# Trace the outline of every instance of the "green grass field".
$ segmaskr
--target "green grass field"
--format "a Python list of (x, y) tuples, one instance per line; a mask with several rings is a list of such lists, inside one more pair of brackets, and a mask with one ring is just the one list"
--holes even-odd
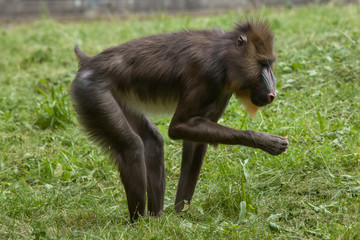
[[(317, 6), (289, 9), (264, 9), (254, 12), (230, 12), (218, 15), (192, 16), (158, 14), (146, 19), (131, 16), (125, 20), (100, 20), (62, 23), (48, 19), (0, 27), (0, 239), (360, 239), (360, 5), (344, 6)], [(275, 44), (278, 55), (275, 70), (277, 81), (278, 97), (273, 104), (262, 109), (254, 120), (250, 118), (233, 98), (219, 123), (239, 129), (251, 129), (289, 137), (290, 147), (286, 153), (275, 157), (258, 150), (237, 146), (210, 146), (191, 206), (187, 213), (175, 214), (172, 210), (179, 173), (181, 152), (181, 142), (167, 138), (169, 118), (152, 118), (165, 137), (165, 154), (167, 181), (164, 215), (159, 218), (146, 217), (132, 225), (128, 221), (126, 197), (116, 169), (101, 150), (90, 141), (78, 125), (68, 94), (68, 87), (77, 69), (73, 48), (76, 43), (88, 54), (93, 55), (106, 48), (145, 35), (189, 29), (221, 27), (229, 31), (240, 17), (268, 18), (275, 34)]]

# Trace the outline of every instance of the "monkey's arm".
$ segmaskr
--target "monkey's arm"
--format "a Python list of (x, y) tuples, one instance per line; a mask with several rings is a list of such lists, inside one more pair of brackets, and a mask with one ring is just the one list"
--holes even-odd
[(185, 122), (180, 122), (175, 119), (174, 118), (169, 128), (169, 137), (175, 139), (180, 139), (198, 142), (214, 144), (242, 145), (261, 149), (273, 155), (278, 155), (285, 151), (288, 147), (288, 141), (282, 137), (254, 131), (250, 130), (238, 130), (220, 125), (204, 117), (194, 117)]

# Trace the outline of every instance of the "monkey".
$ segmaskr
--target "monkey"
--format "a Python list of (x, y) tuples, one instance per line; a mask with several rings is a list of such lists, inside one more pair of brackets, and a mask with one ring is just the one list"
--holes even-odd
[(126, 194), (131, 222), (146, 214), (146, 198), (148, 203), (147, 212), (152, 216), (159, 216), (163, 210), (165, 185), (164, 148), (163, 136), (148, 116), (149, 113), (169, 112), (173, 114), (167, 133), (171, 139), (182, 140), (182, 159), (179, 179), (174, 208), (176, 212), (182, 211), (191, 201), (208, 146), (220, 144), (239, 145), (260, 149), (273, 155), (279, 155), (288, 148), (288, 140), (283, 137), (250, 130), (237, 130), (216, 123), (223, 114), (231, 96), (235, 95), (253, 117), (259, 108), (272, 103), (276, 96), (273, 66), (276, 56), (273, 45), (274, 37), (267, 21), (247, 20), (239, 22), (230, 32), (221, 29), (201, 30), (184, 30), (173, 33), (165, 33), (142, 37), (109, 48), (94, 56), (88, 56), (76, 45), (74, 51), (78, 60), (79, 68), (73, 81), (70, 86), (70, 92), (79, 121), (92, 138), (108, 151), (118, 168)]

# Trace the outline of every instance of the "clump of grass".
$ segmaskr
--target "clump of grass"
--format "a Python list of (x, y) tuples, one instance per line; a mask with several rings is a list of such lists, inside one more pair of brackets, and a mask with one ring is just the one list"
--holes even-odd
[(39, 101), (36, 108), (35, 113), (37, 119), (36, 120), (35, 125), (42, 129), (64, 127), (69, 124), (73, 122), (73, 118), (71, 105), (69, 101), (68, 94), (68, 88), (62, 84), (51, 88), (49, 93), (45, 93), (42, 89), (37, 89), (39, 93), (41, 93), (43, 97)]

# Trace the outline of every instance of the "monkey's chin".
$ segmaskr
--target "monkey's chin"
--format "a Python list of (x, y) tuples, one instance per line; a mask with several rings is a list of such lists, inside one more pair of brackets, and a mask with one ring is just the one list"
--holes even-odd
[(242, 103), (245, 107), (246, 112), (253, 118), (255, 117), (258, 110), (259, 110), (260, 106), (253, 104), (250, 98), (250, 91), (243, 90), (236, 93), (236, 96), (240, 103)]
[(253, 118), (255, 117), (257, 112), (260, 108), (260, 107), (253, 104), (250, 99), (240, 99), (241, 102), (245, 107), (246, 112)]

